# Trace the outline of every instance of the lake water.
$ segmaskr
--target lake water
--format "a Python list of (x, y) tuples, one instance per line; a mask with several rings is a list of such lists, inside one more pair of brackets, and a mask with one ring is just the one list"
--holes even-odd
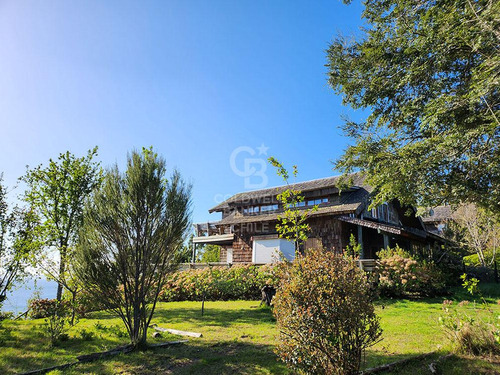
[(39, 293), (40, 298), (56, 298), (57, 288), (57, 283), (53, 281), (49, 281), (45, 279), (37, 279), (36, 281), (32, 279), (27, 279), (24, 283), (17, 286), (7, 294), (7, 298), (4, 302), (1, 310), (14, 312), (14, 314), (19, 314), (27, 310), (27, 304), (29, 299), (32, 298), (35, 292)]

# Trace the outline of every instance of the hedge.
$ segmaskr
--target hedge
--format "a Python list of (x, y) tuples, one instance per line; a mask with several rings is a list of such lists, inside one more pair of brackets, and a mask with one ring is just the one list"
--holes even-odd
[(253, 265), (234, 265), (231, 267), (214, 267), (202, 269), (188, 270), (176, 272), (169, 276), (163, 289), (160, 294), (160, 301), (168, 302), (173, 301), (198, 301), (203, 299), (208, 300), (229, 300), (246, 299), (248, 300), (261, 298), (261, 289), (265, 284), (276, 285), (276, 279), (274, 273), (274, 265), (257, 266)]

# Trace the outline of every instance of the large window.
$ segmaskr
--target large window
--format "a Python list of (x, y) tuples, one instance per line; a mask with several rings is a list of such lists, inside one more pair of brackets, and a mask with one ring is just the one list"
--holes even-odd
[(269, 212), (278, 210), (278, 204), (273, 204), (269, 205), (257, 206), (252, 206), (244, 207), (243, 209), (243, 213), (246, 214), (256, 214), (265, 212)]
[(274, 204), (272, 205), (268, 205), (260, 206), (260, 211), (263, 212), (275, 211), (278, 210), (278, 204)]
[(309, 206), (319, 205), (323, 203), (328, 203), (328, 198), (318, 198), (316, 199), (308, 200), (307, 203), (308, 207)]

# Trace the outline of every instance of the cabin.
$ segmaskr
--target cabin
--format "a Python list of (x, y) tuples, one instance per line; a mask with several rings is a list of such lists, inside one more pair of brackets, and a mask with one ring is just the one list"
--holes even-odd
[(193, 240), (193, 260), (198, 245), (212, 244), (221, 245), (221, 261), (229, 264), (246, 263), (262, 264), (274, 262), (280, 253), (288, 259), (293, 259), (295, 252), (293, 242), (279, 238), (276, 228), (279, 216), (283, 211), (283, 207), (277, 199), (278, 194), (289, 188), (301, 191), (305, 199), (300, 205), (299, 209), (307, 209), (317, 206), (317, 210), (309, 213), (308, 222), (311, 228), (307, 242), (302, 246), (306, 249), (320, 246), (329, 251), (341, 253), (349, 243), (352, 234), (361, 246), (360, 259), (365, 260), (375, 260), (380, 249), (397, 245), (413, 253), (430, 254), (431, 246), (438, 246), (443, 240), (438, 234), (428, 231), (420, 217), (416, 217), (416, 211), (410, 207), (404, 207), (396, 200), (385, 203), (376, 208), (370, 209), (372, 188), (365, 183), (364, 177), (360, 174), (352, 174), (349, 179), (349, 187), (341, 186), (341, 176), (330, 177), (260, 190), (238, 193), (209, 210), (210, 213), (217, 212), (221, 214), (221, 219), (216, 222), (194, 224), (195, 228), (195, 236)]

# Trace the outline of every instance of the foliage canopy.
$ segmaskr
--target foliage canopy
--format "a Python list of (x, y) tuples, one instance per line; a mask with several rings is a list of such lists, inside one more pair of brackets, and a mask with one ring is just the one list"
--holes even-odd
[(355, 109), (366, 109), (370, 112), (365, 122), (345, 121), (344, 132), (354, 141), (335, 166), (345, 173), (360, 169), (367, 172), (367, 182), (376, 188), (375, 205), (396, 197), (405, 204), (416, 206), (434, 206), (445, 203), (474, 202), (500, 213), (500, 2), (491, 0), (370, 0), (365, 2), (363, 16), (367, 24), (362, 37), (357, 40), (339, 37), (332, 43), (327, 52), (329, 72), (329, 83), (336, 92), (343, 95), (343, 102)]
[[(97, 154), (97, 147), (88, 151), (86, 156), (78, 158), (68, 151), (60, 154), (57, 160), (50, 159), (47, 167), (40, 165), (27, 171), (21, 179), (28, 186), (24, 196), (24, 200), (30, 208), (31, 212), (39, 218), (39, 225), (33, 228), (33, 236), (46, 251), (45, 256), (39, 259), (41, 267), (47, 272), (48, 276), (58, 281), (57, 300), (61, 300), (63, 286), (68, 285), (67, 274), (69, 270), (67, 263), (73, 258), (70, 254), (78, 236), (78, 231), (82, 223), (84, 203), (91, 193), (101, 182), (101, 169), (99, 163), (94, 161)], [(53, 246), (57, 249), (59, 256), (59, 261), (56, 265), (52, 256), (47, 254)]]

